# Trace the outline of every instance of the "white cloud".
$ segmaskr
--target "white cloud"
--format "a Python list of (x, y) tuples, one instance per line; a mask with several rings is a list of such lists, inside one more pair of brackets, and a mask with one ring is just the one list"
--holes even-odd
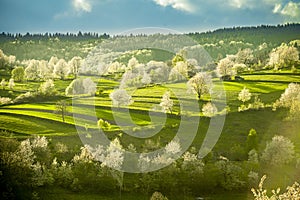
[(283, 15), (286, 15), (292, 17), (299, 17), (300, 15), (300, 3), (289, 2), (281, 11), (282, 16)]
[(91, 3), (87, 0), (72, 0), (72, 4), (75, 10), (75, 11), (80, 12), (91, 12), (92, 8)]
[(194, 7), (189, 0), (153, 0), (155, 3), (161, 6), (165, 7), (170, 6), (174, 8), (175, 9), (184, 11), (188, 12), (192, 12), (191, 13), (195, 11)]
[(296, 18), (300, 17), (300, 3), (296, 3), (291, 1), (284, 5), (283, 5), (280, 3), (275, 4), (273, 11), (273, 13), (274, 13), (280, 14), (286, 17), (292, 18)]
[(281, 4), (275, 4), (273, 11), (273, 13), (279, 13), (282, 8)]
[(247, 2), (244, 0), (232, 0), (228, 2), (230, 6), (238, 8), (241, 8), (246, 5), (245, 3)]

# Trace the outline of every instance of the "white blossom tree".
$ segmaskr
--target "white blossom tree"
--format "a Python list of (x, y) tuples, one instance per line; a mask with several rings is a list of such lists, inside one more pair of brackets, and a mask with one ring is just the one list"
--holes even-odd
[(128, 62), (127, 68), (129, 69), (127, 70), (132, 70), (133, 69), (139, 64), (138, 60), (134, 57), (132, 57)]
[(213, 103), (209, 102), (205, 104), (202, 109), (203, 115), (207, 117), (212, 117), (216, 115), (218, 111), (217, 107), (213, 104)]
[(244, 104), (251, 99), (252, 94), (250, 93), (249, 88), (248, 90), (245, 86), (240, 92), (238, 96), (238, 100), (242, 101), (243, 103)]
[(48, 69), (53, 73), (54, 68), (57, 63), (59, 60), (57, 57), (53, 56), (52, 56), (48, 62)]
[(6, 85), (7, 85), (7, 83), (5, 79), (3, 78), (0, 84), (1, 84), (2, 89), (4, 90)]
[(102, 163), (103, 166), (106, 166), (115, 169), (121, 169), (123, 163), (124, 157), (124, 153), (123, 148), (118, 138), (116, 138), (111, 142), (106, 151), (106, 156), (103, 162)]
[(49, 96), (55, 94), (56, 91), (55, 86), (53, 80), (50, 79), (41, 84), (38, 90), (40, 94)]
[(124, 72), (126, 68), (126, 66), (121, 63), (117, 61), (116, 61), (112, 63), (108, 66), (107, 71), (107, 73), (112, 74), (116, 73), (117, 72)]
[(86, 78), (82, 80), (83, 88), (84, 88), (84, 92), (85, 94), (94, 95), (96, 93), (97, 87), (95, 86), (97, 86), (91, 78)]
[(75, 78), (76, 79), (78, 75), (79, 71), (80, 66), (81, 68), (82, 62), (83, 62), (81, 57), (77, 56), (73, 57), (68, 63), (68, 67), (69, 67), (67, 74), (69, 75), (73, 75)]
[(38, 64), (38, 77), (41, 79), (48, 80), (46, 79), (51, 79), (52, 77), (52, 72), (53, 72), (52, 70), (48, 68), (48, 62), (44, 60), (40, 60)]
[(60, 59), (56, 64), (54, 67), (53, 73), (55, 77), (59, 78), (63, 80), (67, 74), (68, 72), (68, 66), (67, 62), (63, 59)]
[(234, 64), (232, 69), (238, 74), (239, 73), (241, 73), (247, 70), (247, 66), (245, 64), (241, 63), (237, 64)]
[(30, 60), (27, 67), (25, 69), (25, 78), (28, 80), (36, 80), (40, 77), (39, 74), (39, 62), (40, 61), (32, 59), (34, 60)]
[(298, 49), (292, 46), (288, 46), (288, 45), (284, 43), (280, 46), (278, 47), (273, 49), (270, 54), (269, 57), (269, 65), (274, 67), (274, 69), (279, 69), (286, 66), (290, 65), (298, 61), (299, 61), (299, 53)]
[(172, 113), (172, 109), (174, 104), (172, 99), (170, 97), (171, 95), (169, 91), (166, 91), (161, 100), (160, 107), (161, 105), (162, 109), (165, 113), (169, 112)]
[(14, 90), (13, 89), (15, 85), (14, 80), (15, 79), (11, 78), (9, 80), (8, 86), (10, 90)]
[(133, 103), (132, 97), (128, 94), (126, 90), (122, 89), (119, 89), (115, 90), (109, 95), (113, 102), (112, 102), (114, 106), (120, 107), (121, 106), (127, 106)]
[(73, 95), (77, 95), (86, 94), (91, 95), (95, 94), (97, 87), (96, 89), (96, 85), (91, 78), (86, 78), (84, 79), (80, 78), (82, 79), (77, 79), (73, 80), (70, 84), (66, 89), (65, 92), (66, 96)]
[(197, 94), (199, 101), (201, 97), (204, 94), (210, 93), (213, 85), (212, 82), (212, 78), (208, 73), (204, 72), (199, 72), (187, 82), (189, 89), (190, 90), (195, 93)]
[(280, 99), (275, 102), (274, 107), (282, 107), (289, 108), (290, 110), (290, 117), (293, 118), (299, 118), (300, 116), (300, 85), (295, 83), (290, 83), (284, 92), (281, 96)]
[(236, 63), (241, 64), (243, 64), (248, 65), (253, 63), (254, 59), (253, 50), (249, 48), (247, 48), (245, 49), (237, 51), (239, 52), (235, 55), (237, 56), (236, 59)]
[(144, 74), (141, 80), (142, 83), (146, 85), (150, 84), (152, 80), (151, 79), (150, 75), (148, 73), (144, 72)]
[(165, 150), (167, 154), (175, 155), (181, 152), (182, 149), (181, 148), (180, 141), (179, 143), (178, 139), (174, 139), (176, 140), (173, 140), (166, 145)]
[(172, 81), (182, 81), (187, 79), (188, 77), (188, 63), (184, 61), (178, 61), (180, 62), (176, 62), (176, 64), (172, 69), (169, 75), (169, 80)]
[(224, 58), (220, 60), (217, 66), (217, 69), (216, 70), (219, 75), (219, 76), (223, 77), (224, 76), (233, 76), (237, 73), (236, 72), (233, 67), (235, 63), (234, 62), (231, 58), (227, 56), (227, 57)]
[(261, 157), (262, 161), (268, 164), (275, 166), (286, 164), (287, 164), (293, 160), (295, 155), (295, 149), (294, 145), (289, 139), (282, 136), (274, 136), (271, 142), (267, 143), (267, 145)]

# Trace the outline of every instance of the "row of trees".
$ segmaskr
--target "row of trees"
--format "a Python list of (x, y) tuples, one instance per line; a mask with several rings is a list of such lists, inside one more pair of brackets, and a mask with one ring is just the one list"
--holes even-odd
[[(19, 142), (12, 140), (4, 141), (7, 143), (0, 143), (1, 147), (0, 155), (2, 174), (1, 182), (2, 194), (9, 198), (16, 197), (17, 199), (20, 195), (29, 197), (41, 187), (50, 187), (54, 185), (77, 192), (84, 191), (106, 193), (117, 193), (119, 189), (123, 190), (151, 195), (154, 191), (159, 191), (168, 196), (180, 195), (187, 196), (199, 196), (206, 192), (212, 191), (216, 189), (221, 189), (232, 191), (244, 189), (248, 189), (257, 185), (260, 175), (266, 173), (266, 170), (260, 169), (259, 166), (268, 164), (279, 169), (285, 166), (296, 166), (294, 144), (288, 139), (282, 136), (274, 136), (260, 155), (256, 150), (251, 150), (248, 156), (248, 160), (243, 162), (234, 162), (225, 157), (211, 154), (201, 160), (196, 155), (196, 150), (192, 148), (181, 156), (179, 160), (175, 161), (164, 155), (160, 155), (151, 159), (143, 156), (139, 157), (139, 166), (141, 170), (145, 169), (150, 165), (157, 165), (162, 162), (171, 164), (167, 167), (154, 172), (138, 174), (126, 174), (115, 169), (121, 169), (124, 161), (124, 150), (136, 152), (136, 148), (131, 144), (125, 148), (117, 138), (112, 141), (110, 145), (92, 147), (87, 145), (81, 148), (80, 151), (73, 152), (70, 147), (62, 143), (49, 143), (48, 139), (44, 137), (37, 137)], [(180, 150), (180, 142), (173, 141), (166, 145), (165, 150), (165, 154), (177, 154)], [(65, 154), (74, 154), (66, 160)], [(83, 171), (88, 172), (83, 174)]]
[[(254, 59), (253, 50), (248, 48), (246, 49), (240, 50), (237, 54), (233, 55), (228, 55), (224, 58), (219, 61), (216, 70), (219, 76), (225, 77), (226, 76), (233, 76), (240, 73), (251, 70), (254, 63)], [(291, 45), (294, 43), (287, 44), (283, 43), (278, 47), (274, 48), (269, 55), (269, 61), (265, 66), (260, 66), (260, 68), (269, 68), (276, 70), (288, 67), (292, 68), (291, 67), (295, 65), (299, 62), (299, 52), (297, 48)]]

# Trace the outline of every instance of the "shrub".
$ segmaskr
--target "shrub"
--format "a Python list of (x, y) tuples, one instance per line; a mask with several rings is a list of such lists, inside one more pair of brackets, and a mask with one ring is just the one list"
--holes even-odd
[(219, 183), (224, 189), (229, 190), (236, 190), (244, 188), (246, 185), (247, 180), (247, 176), (242, 168), (236, 164), (232, 162), (227, 159), (224, 159), (216, 162), (216, 166), (221, 170), (222, 176), (220, 177), (223, 177), (219, 179)]
[(13, 102), (11, 99), (12, 98), (4, 97), (0, 97), (0, 105), (2, 105), (9, 104)]
[(99, 119), (97, 124), (99, 125), (97, 126), (103, 130), (110, 130), (111, 126), (112, 125), (108, 122), (102, 119)]
[(168, 200), (168, 198), (163, 195), (159, 192), (154, 192), (150, 199), (151, 200)]
[(296, 181), (292, 186), (288, 186), (287, 188), (287, 191), (284, 193), (280, 194), (280, 188), (277, 188), (277, 190), (272, 190), (272, 195), (269, 197), (267, 194), (267, 190), (263, 188), (263, 185), (266, 178), (265, 174), (261, 179), (259, 184), (258, 189), (256, 189), (252, 188), (251, 190), (253, 194), (254, 198), (254, 200), (271, 200), (275, 199), (284, 200), (296, 200), (300, 199), (300, 186)]
[(257, 148), (258, 142), (257, 133), (255, 129), (251, 129), (249, 132), (248, 137), (247, 135), (247, 140), (246, 145), (247, 151), (251, 151), (249, 150), (255, 149)]
[(25, 72), (24, 68), (19, 66), (12, 70), (12, 79), (13, 77), (14, 81), (19, 82), (23, 82), (25, 79)]
[(17, 103), (29, 102), (30, 101), (37, 97), (36, 93), (31, 92), (27, 92), (23, 94), (21, 94), (14, 99), (14, 102)]

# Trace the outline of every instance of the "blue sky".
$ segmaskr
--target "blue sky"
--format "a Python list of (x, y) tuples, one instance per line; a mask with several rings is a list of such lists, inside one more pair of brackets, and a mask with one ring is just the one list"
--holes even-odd
[(80, 30), (84, 32), (95, 32), (115, 34), (131, 29), (146, 27), (156, 27), (167, 28), (182, 32), (201, 31), (211, 30), (219, 28), (237, 26), (245, 26), (267, 24), (276, 24), (290, 22), (300, 22), (300, 0), (0, 0), (0, 32), (19, 32), (23, 33), (30, 32), (77, 32)]

